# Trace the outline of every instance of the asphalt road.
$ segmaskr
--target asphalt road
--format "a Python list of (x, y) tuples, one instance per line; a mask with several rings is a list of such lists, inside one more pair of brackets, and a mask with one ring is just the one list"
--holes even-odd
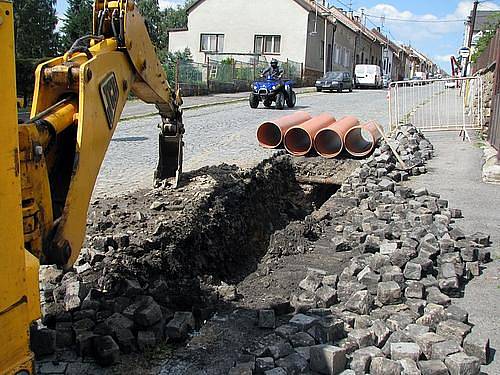
[[(262, 105), (257, 109), (251, 109), (246, 101), (242, 102), (195, 109), (184, 112), (184, 122), (186, 128), (184, 170), (193, 170), (204, 166), (223, 163), (234, 164), (244, 167), (251, 167), (273, 153), (259, 147), (255, 136), (258, 125), (264, 121), (292, 113), (294, 110), (285, 110), (265, 109)], [(120, 122), (107, 152), (94, 192), (94, 197), (115, 196), (131, 191), (152, 186), (153, 175), (158, 155), (157, 145), (158, 141), (157, 117), (147, 117)], [(315, 114), (330, 112), (338, 119), (346, 115), (354, 115), (363, 120), (375, 119), (386, 126), (388, 119), (387, 90), (359, 90), (352, 93), (316, 93), (299, 95), (296, 110), (303, 110)], [(135, 106), (134, 111), (141, 110)]]

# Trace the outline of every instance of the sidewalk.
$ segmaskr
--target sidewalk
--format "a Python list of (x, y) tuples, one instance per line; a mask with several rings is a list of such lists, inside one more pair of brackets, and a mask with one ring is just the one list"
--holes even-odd
[[(182, 108), (186, 110), (204, 107), (208, 106), (225, 104), (247, 100), (249, 96), (249, 92), (241, 92), (237, 93), (213, 94), (203, 96), (195, 96), (183, 98), (184, 104)], [(121, 117), (121, 121), (130, 120), (136, 118), (155, 115), (158, 113), (154, 105), (144, 103), (139, 100), (131, 100), (127, 102)], [(296, 88), (295, 91), (298, 94), (310, 93), (316, 91), (314, 87), (305, 87), (303, 88)]]
[[(410, 185), (415, 188), (425, 187), (430, 191), (440, 194), (442, 199), (449, 200), (449, 207), (462, 209), (464, 218), (457, 220), (457, 226), (463, 229), (466, 234), (472, 234), (476, 232), (483, 232), (491, 235), (491, 254), (493, 261), (482, 271), (482, 275), (469, 282), (466, 287), (464, 298), (453, 299), (455, 304), (469, 312), (469, 320), (474, 326), (473, 330), (485, 338), (489, 338), (491, 349), (500, 350), (500, 201), (500, 186), (483, 183), (481, 178), (482, 168), (482, 150), (473, 143), (463, 142), (456, 132), (448, 133), (426, 133), (426, 136), (435, 147), (435, 156), (428, 164), (428, 173), (411, 180)], [(491, 375), (500, 373), (500, 359), (495, 354), (494, 361), (487, 366), (482, 366), (482, 371)]]

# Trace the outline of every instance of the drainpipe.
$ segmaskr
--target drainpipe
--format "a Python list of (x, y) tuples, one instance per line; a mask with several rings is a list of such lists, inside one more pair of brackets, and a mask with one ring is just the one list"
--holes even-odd
[(324, 70), (323, 75), (326, 75), (327, 69), (327, 48), (328, 42), (327, 38), (328, 26), (328, 20), (327, 16), (325, 16), (324, 31), (324, 47), (323, 45), (324, 51)]
[[(355, 36), (354, 53), (353, 63), (352, 74), (354, 78), (355, 72), (355, 67), (357, 63), (356, 61), (357, 51), (358, 39), (360, 31), (357, 32), (359, 33)], [(363, 63), (362, 61), (361, 63)]]
[(332, 44), (331, 57), (329, 70), (333, 70), (333, 54), (336, 38), (336, 32), (337, 24), (335, 20), (332, 24), (333, 28), (332, 40)]

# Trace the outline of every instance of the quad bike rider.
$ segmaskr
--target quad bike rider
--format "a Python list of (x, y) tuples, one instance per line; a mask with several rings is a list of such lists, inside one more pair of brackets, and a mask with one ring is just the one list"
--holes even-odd
[(276, 109), (282, 110), (286, 104), (290, 108), (294, 107), (296, 103), (296, 95), (292, 88), (294, 82), (289, 80), (285, 81), (282, 78), (284, 71), (279, 65), (278, 61), (273, 58), (270, 63), (269, 67), (262, 71), (261, 76), (264, 80), (254, 82), (252, 86), (252, 92), (250, 93), (249, 102), (251, 108), (257, 108), (261, 100), (268, 109), (274, 101), (276, 104)]
[(261, 77), (263, 78), (267, 76), (269, 76), (273, 79), (277, 80), (281, 79), (284, 73), (283, 69), (279, 66), (279, 62), (274, 57), (271, 61), (269, 66), (262, 72)]

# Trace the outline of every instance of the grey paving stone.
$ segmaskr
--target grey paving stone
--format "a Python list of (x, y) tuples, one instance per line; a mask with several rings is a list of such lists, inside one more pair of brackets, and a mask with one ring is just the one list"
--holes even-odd
[(310, 366), (312, 370), (321, 374), (334, 375), (341, 373), (345, 369), (347, 361), (346, 356), (346, 350), (336, 346), (328, 345), (319, 345), (315, 346), (312, 346), (310, 352)]
[(476, 357), (470, 356), (462, 352), (457, 353), (449, 356), (445, 359), (445, 364), (448, 368), (450, 375), (479, 375), (481, 370), (480, 360)]

